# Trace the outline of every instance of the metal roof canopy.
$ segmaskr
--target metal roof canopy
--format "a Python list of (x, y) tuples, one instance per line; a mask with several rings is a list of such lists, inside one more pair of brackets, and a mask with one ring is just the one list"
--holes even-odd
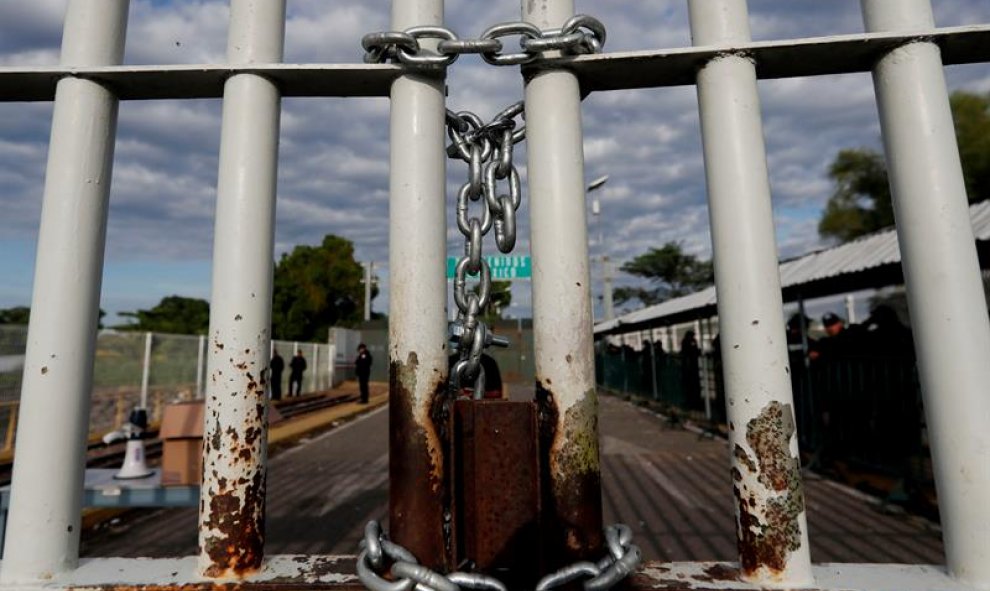
[[(900, 252), (895, 229), (889, 228), (837, 246), (817, 251), (781, 262), (779, 269), (784, 302), (822, 297), (866, 289), (879, 288), (903, 283)], [(595, 326), (595, 335), (619, 334), (682, 322), (715, 315), (717, 298), (714, 286), (703, 290), (638, 310)], [(990, 199), (971, 206), (969, 210), (982, 268), (990, 268)]]

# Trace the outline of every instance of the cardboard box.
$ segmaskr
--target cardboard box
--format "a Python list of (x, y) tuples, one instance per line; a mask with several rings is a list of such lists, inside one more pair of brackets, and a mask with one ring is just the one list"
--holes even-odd
[[(163, 441), (162, 468), (162, 486), (200, 485), (202, 477), (204, 414), (204, 402), (200, 400), (170, 404), (165, 407), (158, 437)], [(284, 420), (278, 409), (269, 403), (268, 419), (270, 426)]]
[(204, 401), (192, 401), (167, 405), (164, 410), (158, 437), (163, 441), (162, 466), (162, 486), (197, 485), (201, 484), (202, 469), (204, 415)]

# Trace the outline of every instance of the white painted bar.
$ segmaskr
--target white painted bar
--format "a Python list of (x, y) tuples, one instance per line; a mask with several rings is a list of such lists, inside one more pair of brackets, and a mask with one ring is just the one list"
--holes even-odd
[[(812, 583), (806, 522), (800, 479), (798, 450), (784, 324), (769, 182), (754, 64), (743, 56), (725, 55), (712, 59), (698, 72), (697, 87), (707, 178), (724, 376), (737, 503), (737, 519), (744, 578), (769, 587), (795, 587)], [(700, 46), (749, 42), (750, 36), (746, 0), (688, 0), (693, 43)]]
[[(260, 568), (264, 535), (264, 503), (267, 427), (266, 383), (269, 376), (274, 227), (280, 108), (280, 93), (273, 82), (253, 74), (239, 74), (225, 82), (214, 242), (210, 325), (204, 437), (204, 473), (199, 524), (200, 569), (206, 577), (237, 578)], [(232, 0), (227, 51), (228, 61), (239, 64), (281, 61), (284, 35), (285, 0)]]
[(142, 370), (142, 378), (140, 394), (140, 408), (147, 409), (148, 392), (150, 377), (151, 354), (153, 343), (153, 333), (147, 332), (145, 335), (145, 343)]
[[(17, 434), (17, 460), (13, 470), (10, 512), (6, 532), (6, 548), (0, 579), (5, 584), (40, 580), (76, 567), (78, 557), (83, 477), (104, 254), (107, 212), (117, 120), (118, 100), (98, 83), (67, 77), (57, 84), (39, 234)], [(62, 66), (119, 64), (122, 59), (128, 9), (128, 0), (107, 0), (96, 5), (89, 0), (71, 0), (67, 6), (60, 62)]]
[[(548, 541), (572, 553), (571, 560), (593, 549), (601, 524), (600, 473), (597, 422), (598, 401), (594, 375), (593, 324), (588, 247), (580, 86), (575, 74), (567, 70), (548, 70), (538, 72), (526, 82), (525, 98), (531, 238), (534, 357), (537, 387), (537, 404), (551, 409), (557, 418), (555, 435), (549, 452), (549, 468), (555, 516), (566, 539)], [(522, 19), (544, 30), (560, 28), (574, 13), (574, 0), (521, 1)], [(606, 261), (605, 290), (608, 298), (610, 275)], [(604, 301), (606, 318), (610, 315), (611, 301)]]
[[(442, 486), (442, 451), (430, 411), (434, 399), (448, 375), (446, 305), (447, 287), (444, 265), (446, 253), (446, 224), (445, 85), (442, 73), (426, 75), (410, 73), (397, 79), (391, 87), (390, 137), (389, 260), (390, 293), (389, 314), (390, 428), (392, 432), (409, 430), (415, 440), (403, 442), (394, 437), (390, 441), (390, 529), (395, 540), (407, 546), (423, 562), (435, 567), (443, 563), (443, 501), (431, 490), (413, 490), (402, 486), (404, 476), (414, 472), (427, 475), (433, 486)], [(443, 25), (444, 0), (392, 0), (391, 30), (401, 30), (418, 25)], [(405, 512), (397, 501), (401, 495)], [(435, 49), (432, 40), (424, 45)]]
[[(939, 50), (934, 43), (918, 42), (896, 49), (877, 63), (873, 75), (893, 198), (895, 216), (930, 439), (948, 569), (956, 578), (990, 590), (990, 432), (987, 427), (990, 422), (990, 329), (957, 146)], [(862, 9), (868, 31), (910, 31), (934, 26), (929, 0), (863, 0)]]

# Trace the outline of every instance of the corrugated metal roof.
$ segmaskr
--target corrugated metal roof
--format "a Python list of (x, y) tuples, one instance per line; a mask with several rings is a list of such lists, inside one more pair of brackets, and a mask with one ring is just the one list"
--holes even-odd
[[(900, 262), (900, 253), (895, 229), (891, 228), (838, 246), (811, 253), (798, 258), (785, 261), (780, 264), (781, 288), (794, 287), (847, 274), (852, 274)], [(693, 294), (670, 300), (629, 313), (612, 320), (595, 324), (595, 334), (612, 332), (621, 325), (633, 325), (661, 319), (716, 304), (715, 287), (710, 287)], [(990, 240), (990, 200), (970, 206), (970, 215), (975, 237), (978, 241)]]

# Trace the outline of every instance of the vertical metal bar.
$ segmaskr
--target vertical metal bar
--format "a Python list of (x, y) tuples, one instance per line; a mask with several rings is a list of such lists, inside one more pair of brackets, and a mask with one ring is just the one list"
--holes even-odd
[(147, 409), (148, 392), (150, 377), (151, 353), (153, 342), (153, 333), (147, 332), (145, 335), (145, 343), (143, 359), (141, 388), (140, 393), (140, 408)]
[[(262, 564), (266, 475), (267, 409), (265, 394), (269, 371), (275, 196), (281, 94), (272, 82), (255, 74), (237, 74), (225, 82), (215, 228), (210, 328), (209, 364), (204, 435), (204, 466), (199, 525), (200, 569), (207, 578), (237, 578), (257, 570)], [(281, 61), (284, 35), (285, 0), (231, 0), (227, 58), (231, 64), (271, 63)]]
[[(602, 543), (602, 519), (597, 418), (598, 404), (594, 378), (593, 326), (590, 288), (580, 94), (577, 76), (565, 70), (536, 72), (527, 82), (525, 91), (529, 185), (530, 200), (531, 227), (534, 351), (541, 434), (549, 477), (550, 525), (548, 547), (550, 564), (597, 556)], [(521, 1), (522, 19), (544, 29), (559, 28), (574, 12), (574, 0), (547, 0), (543, 2)]]
[[(876, 64), (873, 73), (907, 291), (934, 465), (948, 569), (955, 577), (979, 587), (990, 587), (990, 504), (990, 433), (985, 426), (990, 409), (987, 387), (990, 381), (990, 328), (944, 77), (939, 48), (931, 42), (915, 42), (892, 51)], [(862, 9), (868, 31), (928, 30), (935, 28), (928, 0), (863, 0)]]
[(372, 275), (374, 264), (374, 262), (368, 262), (364, 264), (364, 318), (365, 322), (371, 321), (371, 313)]
[(336, 345), (331, 343), (332, 344), (328, 344), (327, 367), (328, 372), (327, 385), (328, 388), (333, 388), (335, 385), (334, 379), (336, 352)]
[[(657, 365), (657, 359), (655, 354), (656, 340), (651, 338), (650, 354), (651, 362), (651, 374), (652, 400), (659, 401), (659, 394), (657, 377), (657, 373), (659, 369)], [(651, 337), (653, 336), (653, 332), (651, 329)]]
[[(72, 569), (77, 565), (84, 466), (103, 263), (108, 201), (116, 129), (118, 100), (99, 83), (68, 76), (57, 83), (38, 243), (30, 324), (28, 332), (9, 519), (7, 523), (7, 546), (0, 575), (3, 584), (51, 578), (54, 574)], [(90, 66), (119, 64), (122, 59), (128, 8), (128, 0), (108, 0), (97, 4), (86, 0), (72, 0), (67, 6), (60, 62), (62, 66)]]
[[(804, 503), (784, 326), (769, 183), (754, 64), (745, 55), (721, 54), (710, 61), (698, 72), (697, 87), (705, 158), (725, 382), (735, 496), (737, 500), (737, 532), (743, 578), (765, 586), (798, 586), (812, 583)], [(693, 43), (698, 46), (750, 42), (746, 0), (688, 0)]]
[(203, 381), (204, 373), (205, 347), (206, 339), (205, 335), (200, 335), (198, 338), (197, 363), (196, 378), (196, 399), (203, 399)]
[(315, 392), (319, 390), (319, 375), (320, 371), (319, 364), (319, 353), (318, 346), (315, 342), (312, 346), (312, 375), (310, 381), (311, 391)]
[[(444, 124), (445, 120), (444, 76), (410, 73), (394, 81), (391, 91), (390, 135), (391, 139), (389, 235), (390, 260), (403, 262), (390, 265), (389, 361), (390, 365), (390, 526), (394, 539), (408, 548), (424, 564), (436, 568), (450, 568), (450, 549), (443, 529), (447, 490), (442, 425), (437, 423), (447, 375), (446, 324), (446, 282), (444, 268), (446, 240)], [(392, 0), (392, 30), (401, 30), (416, 25), (440, 25), (443, 21), (444, 0)]]

